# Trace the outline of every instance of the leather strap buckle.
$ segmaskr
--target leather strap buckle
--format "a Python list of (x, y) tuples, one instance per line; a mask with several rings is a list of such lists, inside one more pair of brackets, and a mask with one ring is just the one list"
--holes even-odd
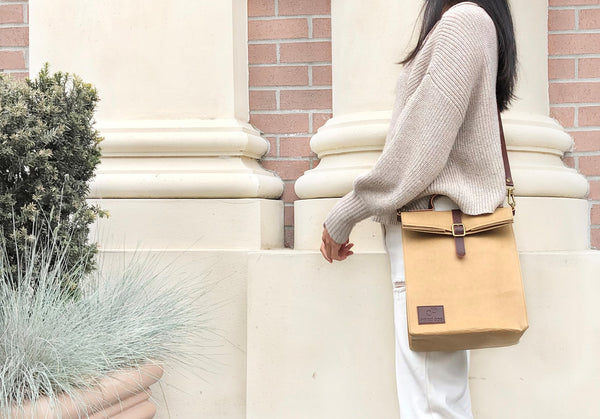
[(452, 235), (455, 237), (465, 237), (466, 235), (464, 224), (460, 223), (461, 224), (452, 224)]

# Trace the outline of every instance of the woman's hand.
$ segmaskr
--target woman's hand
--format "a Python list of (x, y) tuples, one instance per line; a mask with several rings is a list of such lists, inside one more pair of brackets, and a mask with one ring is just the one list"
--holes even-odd
[(328, 232), (326, 228), (324, 227), (322, 238), (322, 243), (320, 248), (321, 252), (326, 260), (331, 263), (335, 260), (342, 261), (354, 253), (350, 249), (355, 245), (348, 240), (343, 244), (339, 244), (332, 239)]

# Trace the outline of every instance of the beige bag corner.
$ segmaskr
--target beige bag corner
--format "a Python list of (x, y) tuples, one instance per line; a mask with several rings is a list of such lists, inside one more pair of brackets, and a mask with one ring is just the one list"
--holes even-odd
[(528, 327), (525, 299), (517, 250), (512, 226), (513, 216), (511, 208), (500, 208), (491, 214), (477, 216), (461, 215), (464, 228), (464, 257), (457, 256), (451, 211), (425, 211), (403, 212), (401, 216), (406, 281), (407, 315), (410, 349), (417, 351), (446, 351), (515, 345)]

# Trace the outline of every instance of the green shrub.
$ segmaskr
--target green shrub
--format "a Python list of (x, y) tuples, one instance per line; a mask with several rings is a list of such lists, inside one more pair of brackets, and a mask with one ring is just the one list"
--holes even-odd
[[(3, 276), (14, 283), (18, 272), (17, 255), (25, 251), (34, 239), (33, 230), (34, 219), (43, 218), (48, 222), (43, 223), (37, 239), (42, 241), (53, 229), (60, 246), (67, 245), (65, 258), (66, 272), (71, 272), (75, 266), (88, 272), (93, 269), (97, 245), (88, 243), (89, 225), (101, 211), (97, 208), (90, 206), (85, 199), (89, 189), (88, 184), (100, 159), (100, 136), (93, 126), (93, 115), (98, 99), (96, 89), (76, 76), (58, 72), (50, 75), (47, 64), (39, 73), (36, 79), (19, 82), (0, 74), (0, 236), (13, 245), (7, 247), (8, 268), (12, 274)], [(66, 274), (61, 283), (61, 287), (75, 291), (77, 287), (76, 276)]]

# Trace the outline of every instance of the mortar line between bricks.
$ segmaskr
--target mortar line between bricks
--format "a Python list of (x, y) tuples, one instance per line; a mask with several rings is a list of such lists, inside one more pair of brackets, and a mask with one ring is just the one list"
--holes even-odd
[(30, 47), (26, 46), (0, 46), (0, 52), (9, 51), (17, 52), (20, 51), (25, 51)]
[(574, 11), (575, 24), (575, 28), (578, 32), (580, 29), (580, 10), (578, 9)]
[(583, 102), (581, 103), (575, 103), (575, 105), (571, 104), (550, 104), (551, 109), (552, 108), (567, 108), (582, 107), (595, 106), (599, 106), (600, 104), (599, 102), (592, 102), (586, 103), (588, 102)]
[(0, 69), (0, 74), (5, 73), (3, 74), (21, 73), (30, 71), (27, 69), (29, 68), (23, 68), (21, 69)]
[(550, 35), (558, 35), (577, 34), (598, 34), (600, 33), (600, 29), (586, 29), (578, 30), (580, 29), (575, 29), (573, 30), (566, 30), (552, 31), (548, 31), (549, 36)]
[(600, 5), (566, 5), (564, 6), (550, 6), (549, 5), (548, 10), (575, 10), (594, 9), (600, 9)]
[(27, 14), (28, 10), (27, 4), (23, 4), (23, 10), (24, 24), (25, 22), (28, 26), (29, 25), (29, 21), (28, 23), (29, 18), (28, 13)]
[(292, 85), (288, 86), (255, 86), (249, 87), (249, 91), (267, 91), (290, 90), (311, 91), (316, 90), (331, 90), (331, 86), (323, 86), (319, 85), (315, 86), (297, 85)]
[(599, 78), (574, 78), (569, 79), (551, 79), (549, 80), (549, 84), (563, 83), (595, 83), (600, 82)]
[[(254, 64), (249, 64), (249, 67), (256, 68), (260, 68), (281, 67), (304, 67), (309, 65), (307, 61), (304, 65), (302, 62), (296, 63), (287, 63), (276, 63)], [(330, 66), (331, 62), (324, 61), (322, 62), (311, 62), (310, 61), (310, 65), (317, 66)]]
[(575, 79), (579, 80), (583, 80), (579, 78), (579, 58), (576, 59), (574, 59), (575, 69)]
[(571, 157), (591, 157), (600, 156), (600, 151), (574, 151), (569, 153)]
[(9, 28), (7, 29), (14, 28), (26, 28), (30, 25), (27, 23), (4, 23), (0, 24), (0, 29), (5, 28)]
[(550, 106), (555, 107), (563, 107), (561, 108), (568, 107), (578, 108), (581, 107), (587, 107), (600, 106), (600, 103), (596, 102), (581, 104), (577, 102), (565, 102), (565, 103), (559, 105), (567, 105), (568, 106), (560, 106), (558, 105), (560, 104), (553, 104)]
[(567, 59), (565, 58), (576, 59), (596, 58), (600, 58), (600, 54), (596, 53), (589, 53), (591, 54), (584, 53), (580, 53), (578, 54), (559, 54), (549, 55), (548, 58), (551, 59)]
[(284, 44), (312, 43), (331, 42), (331, 38), (279, 38), (275, 39), (250, 40), (249, 40), (247, 45), (261, 45)]
[(268, 157), (264, 157), (260, 160), (267, 161), (308, 161), (310, 157), (308, 156), (290, 157), (292, 156), (280, 157), (276, 157), (270, 156)]
[(249, 17), (248, 20), (251, 21), (260, 21), (275, 20), (294, 19), (298, 19), (305, 18), (303, 19), (316, 18), (331, 18), (331, 15), (318, 15), (305, 14), (303, 15), (287, 15), (267, 16), (263, 16)]
[(584, 127), (570, 127), (567, 132), (596, 132), (600, 133), (600, 126), (588, 126)]
[(279, 14), (279, 0), (274, 0), (274, 10), (275, 16), (278, 16)]
[(308, 19), (307, 17), (308, 34), (308, 38), (313, 39), (313, 22), (312, 17), (309, 17)]
[(574, 122), (573, 122), (575, 127), (579, 127), (579, 108), (578, 106), (574, 108)]
[(587, 78), (585, 79), (554, 79), (549, 81), (549, 84), (564, 83), (564, 84), (585, 83), (591, 83), (596, 84), (600, 83), (600, 78)]
[(311, 112), (316, 113), (332, 113), (332, 109), (282, 109), (280, 110), (259, 110), (251, 111), (251, 115), (271, 115), (292, 114), (306, 114)]

